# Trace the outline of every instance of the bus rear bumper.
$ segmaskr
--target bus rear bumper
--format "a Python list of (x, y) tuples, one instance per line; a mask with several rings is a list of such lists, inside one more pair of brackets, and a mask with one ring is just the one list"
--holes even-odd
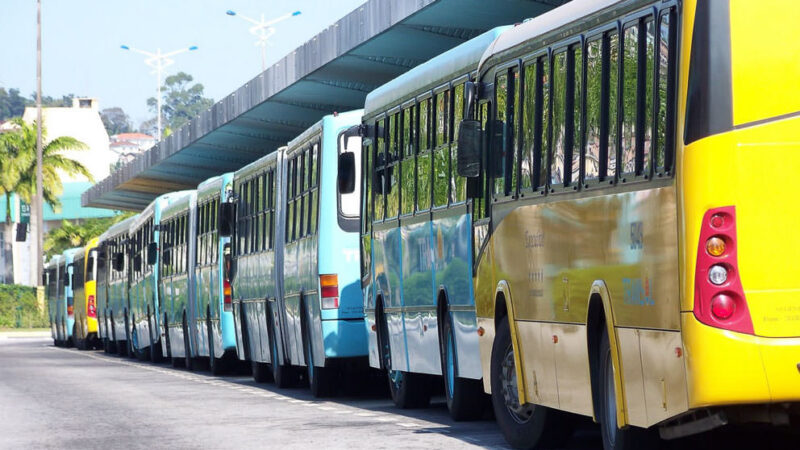
[(697, 321), (691, 311), (681, 314), (686, 363), (689, 407), (694, 408), (723, 405), (792, 402), (800, 402), (800, 338), (768, 338), (738, 333), (707, 326)]
[(366, 330), (363, 319), (347, 320), (349, 319), (335, 319), (333, 320), (322, 320), (322, 335), (326, 358), (345, 358), (367, 356), (368, 352)]

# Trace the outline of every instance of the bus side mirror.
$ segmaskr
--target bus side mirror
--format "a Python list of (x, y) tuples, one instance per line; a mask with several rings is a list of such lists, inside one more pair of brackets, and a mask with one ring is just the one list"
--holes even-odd
[(233, 233), (236, 212), (234, 203), (230, 202), (220, 203), (219, 213), (220, 235), (222, 237), (230, 237)]
[(171, 256), (172, 248), (169, 246), (165, 245), (162, 249), (162, 260), (164, 264), (164, 265), (169, 266), (171, 262)]
[(338, 163), (338, 186), (340, 194), (349, 194), (355, 192), (355, 181), (356, 177), (355, 170), (355, 154), (352, 152), (346, 152), (339, 154)]
[(147, 264), (152, 266), (156, 264), (157, 261), (158, 249), (157, 243), (153, 242), (148, 244), (147, 251)]
[(120, 252), (118, 252), (113, 254), (112, 267), (114, 270), (119, 272), (123, 270), (124, 268), (124, 254)]
[(133, 269), (136, 273), (137, 272), (141, 271), (142, 267), (142, 259), (140, 254), (139, 254), (135, 256), (134, 255), (133, 264)]
[(461, 121), (458, 135), (457, 168), (457, 172), (460, 176), (471, 178), (478, 177), (480, 173), (480, 153), (482, 137), (481, 123), (478, 120), (466, 119)]

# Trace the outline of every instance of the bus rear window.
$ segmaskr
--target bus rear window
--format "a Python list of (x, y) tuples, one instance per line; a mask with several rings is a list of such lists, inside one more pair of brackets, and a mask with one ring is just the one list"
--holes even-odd
[[(346, 217), (358, 217), (360, 206), (360, 192), (361, 186), (357, 179), (355, 184), (355, 188), (353, 192), (348, 194), (338, 194), (338, 201), (339, 215)], [(343, 132), (339, 137), (339, 143), (338, 145), (340, 154), (346, 151), (354, 153), (355, 159), (355, 174), (360, 177), (361, 171), (361, 137), (357, 136), (345, 137)], [(345, 147), (345, 139), (347, 140)]]

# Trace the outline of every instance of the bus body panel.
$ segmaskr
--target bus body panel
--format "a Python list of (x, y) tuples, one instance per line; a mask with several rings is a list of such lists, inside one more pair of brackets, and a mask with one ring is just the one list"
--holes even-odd
[[(237, 217), (236, 232), (231, 239), (233, 274), (232, 283), (233, 308), (232, 315), (236, 337), (237, 355), (240, 360), (248, 360), (253, 362), (272, 363), (273, 359), (270, 350), (270, 330), (272, 326), (280, 329), (280, 319), (283, 315), (278, 309), (279, 303), (275, 301), (280, 295), (279, 287), (282, 282), (282, 275), (278, 262), (282, 255), (283, 240), (279, 238), (283, 224), (282, 208), (274, 208), (272, 222), (272, 247), (242, 254), (246, 222), (242, 218), (245, 213), (245, 189), (247, 182), (256, 179), (259, 175), (272, 173), (272, 185), (267, 187), (273, 191), (274, 201), (277, 205), (282, 184), (281, 166), (283, 161), (281, 152), (277, 151), (235, 172), (233, 176), (233, 192), (237, 199)], [(268, 318), (268, 304), (272, 310), (273, 316)], [(282, 355), (283, 344), (280, 347)], [(283, 360), (280, 355), (278, 361)]]
[[(195, 247), (196, 237), (196, 192), (191, 190), (172, 193), (161, 209), (158, 243), (159, 250), (159, 303), (160, 335), (166, 339), (161, 340), (162, 354), (175, 358), (192, 357), (197, 355), (199, 348), (205, 340), (198, 333), (195, 306), (194, 274), (196, 251)], [(203, 321), (203, 336), (207, 335)], [(166, 336), (170, 339), (168, 348)], [(189, 345), (186, 349), (187, 337)]]
[(167, 205), (170, 194), (165, 194), (156, 198), (131, 224), (129, 233), (131, 241), (136, 248), (130, 256), (128, 262), (135, 270), (134, 260), (138, 257), (141, 261), (140, 271), (131, 270), (129, 288), (129, 307), (127, 317), (131, 335), (135, 330), (136, 338), (131, 344), (137, 350), (153, 349), (154, 345), (161, 345), (160, 332), (160, 324), (163, 318), (159, 316), (160, 309), (158, 296), (159, 288), (159, 259), (157, 251), (155, 264), (151, 265), (147, 264), (147, 245), (152, 242), (159, 242), (159, 231), (160, 221), (163, 208)]
[[(363, 357), (367, 355), (366, 331), (364, 327), (363, 300), (361, 294), (358, 258), (359, 252), (359, 235), (357, 230), (345, 231), (340, 224), (340, 203), (338, 191), (338, 154), (345, 149), (339, 149), (339, 135), (351, 127), (360, 124), (362, 111), (358, 110), (322, 118), (322, 137), (319, 158), (318, 221), (316, 246), (310, 249), (316, 256), (316, 265), (312, 266), (307, 282), (317, 293), (311, 307), (314, 325), (311, 331), (316, 364), (324, 367), (327, 358), (340, 358)], [(338, 283), (338, 308), (322, 309), (320, 295), (321, 290), (319, 278), (321, 274), (336, 275)], [(361, 183), (357, 179), (356, 186)]]
[[(197, 285), (197, 294), (199, 298), (199, 311), (206, 311), (206, 306), (210, 311), (211, 315), (210, 319), (214, 343), (213, 353), (215, 357), (221, 357), (227, 352), (236, 352), (236, 337), (233, 320), (233, 311), (224, 311), (224, 255), (226, 246), (230, 246), (230, 237), (220, 237), (218, 230), (218, 210), (212, 212), (212, 222), (217, 226), (210, 245), (216, 246), (215, 263), (207, 264), (198, 264), (196, 279)], [(206, 181), (197, 187), (198, 207), (210, 201), (218, 208), (220, 203), (228, 201), (229, 189), (232, 193), (233, 173), (227, 173)], [(208, 356), (208, 349), (204, 348), (200, 351), (201, 356)]]

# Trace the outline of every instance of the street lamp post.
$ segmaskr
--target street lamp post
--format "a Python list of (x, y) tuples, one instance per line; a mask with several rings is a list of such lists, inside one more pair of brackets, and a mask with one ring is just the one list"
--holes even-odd
[(262, 67), (262, 71), (266, 70), (266, 48), (269, 38), (276, 33), (274, 25), (289, 18), (300, 15), (302, 11), (296, 11), (267, 21), (262, 13), (260, 20), (257, 20), (238, 13), (232, 10), (229, 10), (225, 13), (230, 16), (237, 16), (254, 25), (249, 28), (250, 33), (257, 37), (255, 45), (261, 47)]
[(154, 53), (141, 50), (125, 45), (119, 47), (124, 50), (131, 51), (147, 56), (145, 60), (145, 64), (154, 69), (153, 73), (157, 74), (157, 134), (156, 139), (160, 142), (162, 131), (162, 116), (161, 112), (162, 104), (161, 87), (163, 70), (174, 63), (174, 56), (184, 52), (197, 50), (198, 46), (193, 46), (162, 54), (160, 48)]

